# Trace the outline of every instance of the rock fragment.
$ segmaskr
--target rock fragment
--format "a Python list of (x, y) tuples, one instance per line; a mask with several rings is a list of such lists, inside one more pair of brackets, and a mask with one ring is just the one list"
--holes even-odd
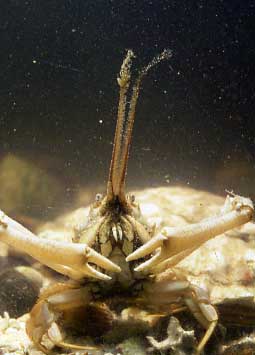
[(196, 340), (195, 341), (194, 331), (187, 331), (182, 328), (178, 319), (172, 316), (170, 319), (169, 324), (167, 330), (167, 338), (162, 341), (157, 341), (154, 337), (148, 336), (146, 337), (154, 349), (161, 351), (172, 350), (175, 355), (180, 355), (191, 354), (194, 352), (194, 348)]

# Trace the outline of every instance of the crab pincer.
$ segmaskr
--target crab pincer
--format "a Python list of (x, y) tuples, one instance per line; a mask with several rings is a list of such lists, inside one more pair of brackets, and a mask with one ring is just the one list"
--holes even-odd
[(20, 224), (1, 212), (0, 219), (0, 240), (7, 244), (16, 248), (28, 254), (44, 264), (57, 271), (74, 279), (79, 279), (88, 276), (103, 280), (110, 280), (111, 277), (95, 269), (91, 264), (91, 263), (109, 272), (120, 272), (120, 267), (85, 244), (83, 243), (74, 243), (43, 239), (38, 237)]
[(150, 255), (150, 258), (135, 268), (135, 271), (144, 272), (150, 272), (148, 271), (159, 272), (167, 268), (172, 267), (178, 263), (207, 241), (229, 230), (240, 226), (252, 220), (254, 212), (254, 207), (251, 199), (235, 195), (231, 197), (228, 195), (219, 215), (200, 221), (202, 222), (187, 225), (180, 227), (164, 227), (161, 232), (152, 238), (146, 243), (129, 255), (126, 259), (129, 262)]

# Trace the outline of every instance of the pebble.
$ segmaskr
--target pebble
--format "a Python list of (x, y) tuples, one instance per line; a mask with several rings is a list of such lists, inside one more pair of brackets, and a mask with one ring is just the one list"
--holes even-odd
[[(0, 314), (5, 314), (6, 311), (11, 317), (15, 318), (19, 317), (28, 312), (29, 312), (35, 303), (39, 295), (40, 289), (43, 284), (43, 279), (40, 273), (32, 268), (28, 267), (19, 266), (14, 268), (7, 269), (0, 273), (0, 282), (1, 286), (0, 291)], [(6, 317), (3, 319), (7, 319)]]

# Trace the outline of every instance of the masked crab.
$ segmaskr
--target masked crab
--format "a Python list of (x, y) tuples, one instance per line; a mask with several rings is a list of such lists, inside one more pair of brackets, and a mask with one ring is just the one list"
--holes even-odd
[[(60, 327), (62, 318), (72, 319), (72, 314), (90, 305), (103, 303), (113, 295), (125, 297), (130, 308), (135, 307), (155, 314), (159, 313), (170, 314), (172, 303), (181, 309), (186, 306), (205, 329), (205, 333), (197, 347), (197, 353), (201, 352), (214, 330), (218, 320), (218, 316), (205, 291), (187, 280), (185, 273), (176, 268), (177, 264), (210, 239), (231, 229), (243, 225), (252, 219), (254, 210), (252, 200), (237, 195), (227, 196), (225, 203), (218, 215), (194, 224), (177, 227), (166, 227), (155, 234), (155, 226), (148, 224), (133, 196), (125, 194), (125, 182), (131, 137), (141, 80), (151, 68), (162, 60), (171, 58), (171, 51), (164, 51), (140, 71), (136, 79), (131, 78), (131, 65), (134, 54), (129, 50), (121, 68), (118, 82), (120, 89), (118, 116), (106, 195), (97, 195), (88, 215), (77, 227), (73, 242), (65, 242), (39, 238), (20, 224), (2, 212), (0, 216), (0, 240), (23, 251), (50, 268), (70, 278), (72, 283), (59, 283), (43, 292), (30, 314), (30, 318), (27, 324), (27, 333), (37, 347), (48, 354), (53, 345), (65, 347), (88, 349), (91, 347), (68, 344), (63, 338)], [(107, 315), (102, 306), (101, 313)]]

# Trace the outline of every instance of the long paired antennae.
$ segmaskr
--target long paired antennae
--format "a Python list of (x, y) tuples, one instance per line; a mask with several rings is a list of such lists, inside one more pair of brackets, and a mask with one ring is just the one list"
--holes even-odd
[(125, 134), (123, 131), (125, 120), (126, 112), (127, 98), (126, 98), (130, 83), (132, 58), (134, 58), (134, 54), (132, 50), (128, 50), (127, 54), (122, 64), (119, 76), (117, 80), (120, 87), (119, 99), (118, 114), (113, 147), (112, 156), (109, 174), (107, 193), (108, 198), (112, 198), (114, 196), (118, 196), (120, 191), (120, 178), (121, 174), (120, 169), (121, 154), (123, 138)]
[(110, 199), (117, 195), (123, 203), (125, 200), (125, 194), (124, 190), (125, 186), (125, 180), (127, 172), (127, 166), (134, 122), (135, 116), (135, 111), (141, 83), (143, 77), (147, 74), (149, 70), (163, 60), (167, 60), (172, 56), (172, 52), (169, 50), (165, 50), (160, 54), (152, 59), (152, 61), (140, 71), (137, 78), (134, 83), (129, 104), (127, 101), (127, 95), (130, 84), (131, 76), (131, 68), (132, 60), (135, 56), (133, 52), (129, 50), (122, 64), (119, 77), (117, 80), (120, 87), (120, 93), (117, 122), (114, 141), (112, 157), (110, 168), (107, 192), (107, 195)]

